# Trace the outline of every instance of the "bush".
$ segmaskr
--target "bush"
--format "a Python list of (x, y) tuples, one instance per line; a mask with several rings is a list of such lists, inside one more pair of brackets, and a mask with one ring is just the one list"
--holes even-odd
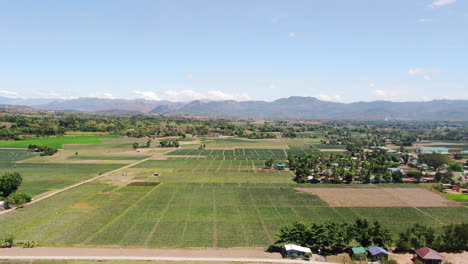
[(16, 206), (20, 207), (25, 204), (31, 201), (32, 197), (27, 194), (19, 192), (18, 192), (11, 194), (7, 199), (7, 203), (12, 204)]
[(0, 237), (0, 248), (11, 248), (13, 246), (14, 242), (14, 237), (12, 235), (8, 235), (10, 236)]
[(19, 246), (23, 247), (24, 248), (32, 248), (36, 246), (36, 242), (34, 241), (20, 241), (22, 242), (17, 242), (16, 245)]

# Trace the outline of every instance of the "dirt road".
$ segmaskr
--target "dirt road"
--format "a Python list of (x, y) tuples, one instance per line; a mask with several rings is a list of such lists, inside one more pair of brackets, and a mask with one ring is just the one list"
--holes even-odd
[[(159, 153), (157, 154), (147, 158), (127, 165), (119, 168), (115, 170), (105, 173), (84, 181), (75, 184), (52, 192), (41, 195), (24, 206), (26, 206), (30, 205), (50, 197), (57, 194), (73, 188), (77, 187), (86, 183), (91, 182), (98, 179), (119, 171), (129, 168), (133, 166), (154, 158), (165, 153)], [(2, 215), (12, 211), (16, 209), (15, 208), (11, 208), (11, 209), (0, 211), (0, 215)], [(85, 166), (87, 165), (82, 165)]]
[(279, 253), (268, 253), (261, 249), (251, 248), (231, 248), (219, 249), (215, 248), (185, 249), (145, 249), (127, 248), (123, 249), (115, 248), (55, 248), (39, 247), (37, 248), (10, 248), (0, 249), (0, 259), (9, 260), (70, 260), (119, 261), (176, 261), (183, 262), (187, 261), (194, 262), (233, 262), (256, 263), (305, 263), (324, 264), (329, 262), (294, 260), (283, 259)]

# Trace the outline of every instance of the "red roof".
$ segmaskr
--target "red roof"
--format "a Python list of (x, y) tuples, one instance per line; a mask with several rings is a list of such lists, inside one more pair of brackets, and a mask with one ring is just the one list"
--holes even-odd
[(443, 260), (444, 258), (440, 253), (430, 248), (426, 247), (422, 247), (422, 248), (415, 250), (416, 254), (422, 258), (422, 259), (429, 260)]
[(417, 179), (411, 177), (409, 178), (403, 178), (402, 181), (405, 182), (417, 182)]

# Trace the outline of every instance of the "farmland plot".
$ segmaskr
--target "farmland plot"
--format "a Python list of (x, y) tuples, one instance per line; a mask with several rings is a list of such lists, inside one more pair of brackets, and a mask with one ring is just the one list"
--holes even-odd
[(268, 246), (272, 241), (273, 236), (281, 226), (297, 220), (307, 222), (341, 221), (350, 222), (362, 217), (380, 221), (397, 232), (416, 222), (434, 226), (468, 217), (468, 212), (447, 210), (465, 208), (440, 208), (420, 209), (409, 207), (376, 208), (368, 207), (331, 207), (315, 195), (297, 192), (283, 184), (219, 183), (163, 183), (157, 186), (128, 186), (123, 188), (99, 183), (90, 183), (7, 215), (0, 218), (0, 224), (5, 225), (6, 230), (12, 230), (17, 238), (26, 240), (33, 239), (47, 245), (127, 246), (138, 247), (225, 247)]
[(176, 150), (167, 154), (168, 155), (183, 155), (204, 156), (208, 159), (221, 160), (265, 160), (271, 158), (275, 160), (286, 160), (287, 158), (285, 150), (281, 149), (241, 149), (225, 150)]

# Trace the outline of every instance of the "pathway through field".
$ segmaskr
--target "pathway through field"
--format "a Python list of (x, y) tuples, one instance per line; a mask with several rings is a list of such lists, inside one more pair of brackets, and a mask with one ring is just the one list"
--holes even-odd
[(263, 249), (247, 248), (213, 249), (214, 248), (202, 249), (137, 249), (139, 248), (127, 249), (95, 248), (44, 248), (39, 247), (35, 248), (6, 248), (0, 249), (0, 259), (17, 260), (87, 260), (102, 261), (106, 260), (121, 261), (178, 261), (183, 262), (187, 261), (196, 262), (220, 262), (224, 263), (231, 262), (256, 263), (295, 263), (334, 264), (330, 262), (309, 261), (282, 259), (280, 253), (266, 253)]
[[(35, 199), (28, 203), (26, 206), (28, 206), (35, 203), (55, 195), (62, 192), (66, 191), (84, 184), (90, 182), (117, 172), (131, 167), (141, 163), (166, 154), (166, 153), (170, 151), (165, 151), (167, 152), (162, 152), (151, 156), (151, 157), (146, 158), (124, 166), (112, 171), (99, 175), (95, 177), (75, 184), (46, 194), (45, 195)], [(0, 211), (0, 215), (2, 215), (12, 211), (16, 209), (17, 208), (11, 208), (11, 209)]]

